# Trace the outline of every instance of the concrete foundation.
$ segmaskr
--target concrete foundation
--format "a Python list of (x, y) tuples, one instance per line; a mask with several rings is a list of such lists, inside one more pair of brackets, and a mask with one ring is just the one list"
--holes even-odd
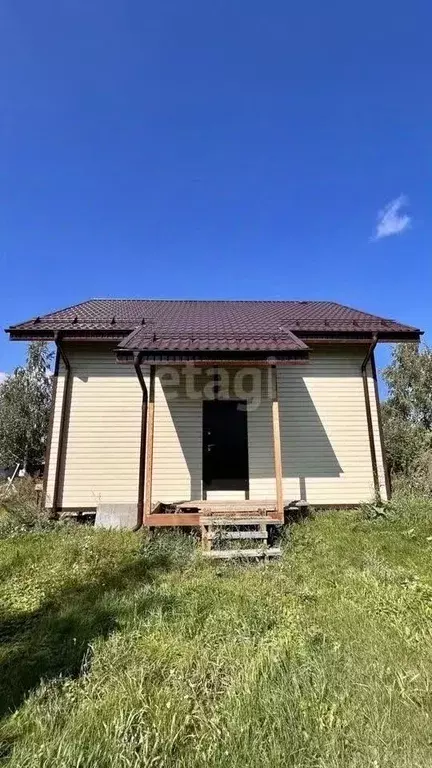
[(134, 528), (137, 522), (137, 504), (100, 504), (96, 509), (95, 527), (118, 529), (130, 529)]

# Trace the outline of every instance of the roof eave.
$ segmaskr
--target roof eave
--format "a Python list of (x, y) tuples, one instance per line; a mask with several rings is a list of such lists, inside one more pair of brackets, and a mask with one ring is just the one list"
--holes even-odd
[(335, 332), (313, 332), (298, 333), (299, 337), (308, 344), (342, 343), (367, 343), (374, 339), (379, 343), (398, 343), (413, 342), (417, 343), (421, 341), (421, 336), (425, 333), (421, 330), (414, 329), (403, 331), (387, 331)]
[(54, 341), (59, 334), (63, 339), (79, 342), (98, 341), (111, 341), (120, 342), (129, 332), (129, 330), (81, 330), (43, 329), (39, 330), (27, 329), (20, 329), (11, 327), (4, 330), (9, 334), (10, 341)]
[[(53, 341), (57, 334), (70, 341), (80, 342), (97, 341), (110, 341), (123, 342), (122, 347), (134, 335), (137, 329), (102, 329), (98, 330), (74, 329), (53, 329), (21, 328), (12, 326), (4, 330), (12, 341)], [(367, 342), (376, 336), (378, 342), (394, 343), (407, 342), (419, 342), (424, 332), (420, 329), (408, 328), (399, 332), (391, 329), (384, 331), (316, 331), (312, 332), (296, 330), (295, 336), (305, 344), (330, 343), (360, 343)]]

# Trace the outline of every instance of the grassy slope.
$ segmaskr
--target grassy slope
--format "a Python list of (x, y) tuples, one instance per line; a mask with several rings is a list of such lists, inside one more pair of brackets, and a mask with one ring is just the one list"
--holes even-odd
[(282, 562), (264, 566), (214, 565), (202, 562), (189, 541), (164, 536), (150, 542), (142, 535), (79, 529), (25, 535), (0, 541), (0, 630), (3, 642), (0, 658), (2, 760), (9, 767), (104, 768), (142, 766), (210, 767), (369, 766), (376, 768), (426, 767), (432, 765), (432, 639), (431, 510), (398, 510), (398, 521), (364, 521), (354, 513), (330, 513), (291, 529)]

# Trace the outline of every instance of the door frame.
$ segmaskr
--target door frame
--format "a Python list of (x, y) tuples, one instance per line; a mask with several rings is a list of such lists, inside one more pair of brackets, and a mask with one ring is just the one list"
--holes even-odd
[[(216, 402), (221, 403), (243, 403), (245, 406), (245, 431), (246, 449), (247, 471), (245, 479), (244, 488), (238, 490), (245, 493), (245, 500), (249, 500), (250, 488), (250, 473), (249, 450), (248, 421), (248, 417), (247, 400), (239, 398), (216, 398), (213, 400), (202, 400), (202, 422), (201, 426), (202, 444), (202, 490), (203, 500), (207, 500), (207, 491), (221, 491), (229, 494), (230, 490), (209, 488), (204, 477), (204, 466), (205, 456), (204, 452), (205, 448), (204, 433), (204, 415), (205, 403), (212, 403)], [(239, 491), (233, 490), (234, 494)]]

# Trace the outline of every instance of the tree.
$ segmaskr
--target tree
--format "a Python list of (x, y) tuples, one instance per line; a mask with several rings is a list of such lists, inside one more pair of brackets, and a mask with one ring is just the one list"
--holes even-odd
[(382, 372), (389, 389), (389, 397), (383, 405), (383, 417), (386, 447), (390, 468), (394, 472), (409, 474), (417, 468), (422, 459), (432, 448), (432, 350), (425, 346), (404, 344), (393, 347), (391, 364)]
[(4, 467), (19, 462), (25, 471), (31, 470), (43, 462), (47, 437), (52, 391), (52, 384), (49, 369), (52, 353), (45, 342), (31, 342), (28, 349), (25, 367), (18, 367), (11, 376), (7, 377), (0, 386), (0, 465)]
[(432, 350), (425, 346), (421, 348), (417, 345), (409, 344), (404, 344), (394, 347), (392, 355), (392, 362), (383, 372), (383, 376), (389, 387), (389, 397), (387, 402), (408, 422), (420, 425), (428, 430), (432, 430)]

